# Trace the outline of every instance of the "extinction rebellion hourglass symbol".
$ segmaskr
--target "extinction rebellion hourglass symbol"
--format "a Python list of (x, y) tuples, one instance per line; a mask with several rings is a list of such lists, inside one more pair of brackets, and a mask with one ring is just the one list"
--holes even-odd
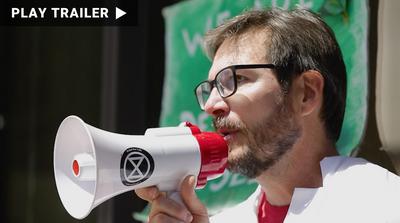
[(132, 186), (143, 182), (147, 180), (152, 174), (154, 170), (154, 161), (151, 155), (146, 151), (140, 148), (133, 147), (126, 150), (125, 151), (122, 156), (120, 166), (120, 170), (121, 180), (124, 185), (128, 186)]

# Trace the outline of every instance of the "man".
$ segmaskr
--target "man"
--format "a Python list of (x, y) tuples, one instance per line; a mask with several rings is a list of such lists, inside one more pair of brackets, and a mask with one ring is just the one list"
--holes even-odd
[[(204, 38), (204, 50), (213, 63), (209, 73), (208, 80), (200, 84), (195, 91), (200, 107), (214, 117), (213, 126), (217, 132), (223, 136), (229, 147), (228, 170), (256, 180), (260, 186), (256, 192), (246, 201), (211, 218), (211, 222), (400, 222), (400, 181), (399, 177), (362, 159), (339, 156), (334, 144), (339, 138), (344, 115), (346, 96), (346, 72), (340, 49), (332, 31), (316, 14), (300, 8), (288, 12), (277, 8), (272, 8), (267, 10), (251, 10), (232, 18), (206, 34)], [(167, 198), (154, 187), (136, 190), (137, 195), (152, 203), (149, 215), (149, 222), (209, 222), (206, 206), (196, 197), (194, 190), (196, 180), (194, 176), (189, 176), (182, 182), (181, 195), (186, 208)]]

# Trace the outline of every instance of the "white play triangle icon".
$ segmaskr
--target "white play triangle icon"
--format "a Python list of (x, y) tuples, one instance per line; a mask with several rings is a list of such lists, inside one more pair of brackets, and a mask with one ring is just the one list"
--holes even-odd
[(126, 12), (122, 10), (117, 7), (116, 8), (116, 19), (118, 19), (124, 15), (126, 14)]

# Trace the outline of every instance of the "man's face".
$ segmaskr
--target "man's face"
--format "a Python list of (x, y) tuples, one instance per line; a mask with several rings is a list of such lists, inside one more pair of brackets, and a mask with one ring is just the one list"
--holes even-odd
[[(291, 149), (296, 140), (301, 136), (301, 127), (296, 123), (290, 95), (283, 95), (281, 88), (272, 70), (267, 68), (236, 70), (238, 85), (237, 91), (233, 96), (226, 98), (221, 98), (216, 88), (213, 89), (205, 107), (207, 113), (215, 117), (213, 125), (217, 132), (223, 136), (229, 147), (228, 170), (234, 173), (238, 173), (250, 178), (255, 178), (272, 166)], [(245, 64), (266, 64), (264, 42), (260, 35), (254, 33), (245, 35), (236, 41), (228, 39), (223, 42), (216, 54), (209, 75), (209, 80), (213, 80), (218, 72), (227, 66)]]

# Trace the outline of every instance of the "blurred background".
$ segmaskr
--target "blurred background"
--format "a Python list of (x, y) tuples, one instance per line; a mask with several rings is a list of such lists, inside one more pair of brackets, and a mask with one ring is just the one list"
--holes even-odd
[[(53, 169), (53, 145), (58, 126), (65, 117), (72, 114), (78, 115), (89, 124), (109, 131), (126, 134), (143, 134), (147, 128), (159, 126), (165, 68), (165, 24), (161, 12), (162, 8), (180, 2), (176, 0), (139, 0), (139, 25), (135, 27), (18, 27), (1, 26), (1, 88), (0, 92), (1, 180), (1, 222), (111, 222), (136, 222), (132, 216), (133, 211), (140, 212), (148, 204), (135, 196), (134, 192), (129, 192), (111, 199), (98, 207), (86, 219), (78, 221), (67, 214), (61, 203), (56, 190)], [(369, 22), (368, 51), (369, 87), (367, 120), (363, 138), (353, 155), (365, 158), (396, 173), (395, 163), (386, 152), (380, 149), (383, 145), (379, 135), (376, 114), (377, 69), (378, 45), (378, 12), (383, 0), (369, 0)], [(398, 43), (392, 47), (399, 49)]]
[[(127, 134), (143, 134), (148, 127), (158, 127), (164, 72), (164, 21), (161, 14), (161, 9), (176, 2), (172, 0), (147, 0), (139, 2), (139, 25), (135, 27), (8, 27), (1, 27), (1, 110), (0, 114), (1, 142), (1, 190), (2, 222), (78, 222), (65, 211), (58, 196), (55, 185), (53, 169), (53, 147), (57, 129), (63, 119), (72, 114), (78, 115), (88, 124), (110, 131)], [(135, 222), (132, 217), (132, 210), (142, 210), (146, 204), (140, 200), (131, 192), (107, 202), (81, 222)], [(97, 217), (104, 214), (106, 217)]]

